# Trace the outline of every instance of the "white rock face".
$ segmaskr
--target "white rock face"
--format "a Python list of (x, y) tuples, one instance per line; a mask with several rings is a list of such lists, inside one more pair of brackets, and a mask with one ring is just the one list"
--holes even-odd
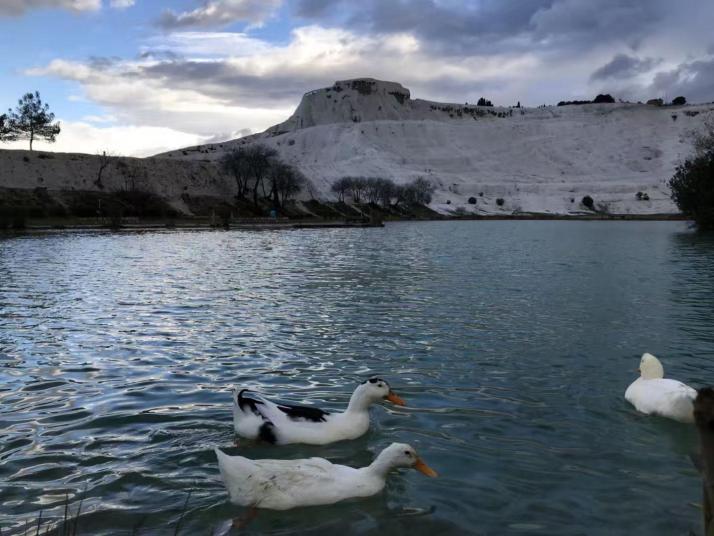
[[(432, 207), (442, 211), (461, 208), (481, 214), (507, 214), (526, 212), (561, 214), (592, 213), (580, 203), (585, 195), (593, 197), (597, 209), (614, 214), (661, 214), (677, 212), (666, 185), (678, 163), (691, 153), (690, 132), (701, 127), (704, 117), (713, 115), (714, 105), (663, 107), (639, 104), (595, 104), (576, 106), (529, 108), (478, 107), (472, 104), (446, 104), (410, 98), (410, 92), (399, 84), (364, 78), (337, 82), (332, 87), (308, 92), (291, 118), (261, 134), (221, 144), (190, 148), (161, 155), (169, 158), (213, 160), (240, 144), (263, 143), (277, 149), (283, 159), (301, 170), (311, 179), (313, 195), (332, 200), (331, 184), (342, 176), (375, 176), (391, 178), (402, 184), (422, 175), (438, 186)], [(649, 200), (637, 199), (638, 192), (645, 193)], [(475, 205), (467, 202), (471, 196), (477, 200)]]

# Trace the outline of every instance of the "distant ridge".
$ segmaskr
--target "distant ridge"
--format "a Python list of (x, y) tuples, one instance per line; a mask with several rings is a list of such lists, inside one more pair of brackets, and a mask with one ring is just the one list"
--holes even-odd
[[(411, 92), (399, 83), (365, 78), (337, 81), (333, 85), (306, 93), (291, 117), (260, 134), (225, 143), (195, 147), (166, 153), (169, 158), (215, 160), (236, 145), (260, 142), (276, 148), (284, 160), (300, 168), (312, 181), (311, 195), (332, 200), (331, 183), (343, 176), (379, 176), (405, 182), (422, 175), (438, 186), (432, 207), (443, 212), (463, 211), (487, 216), (525, 213), (570, 214), (668, 214), (677, 213), (666, 184), (678, 162), (690, 153), (689, 133), (700, 126), (704, 117), (714, 111), (714, 105), (660, 107), (640, 104), (614, 103), (575, 106), (528, 108), (485, 107), (467, 103), (442, 103), (412, 98)], [(592, 209), (582, 203), (586, 195), (593, 199)]]

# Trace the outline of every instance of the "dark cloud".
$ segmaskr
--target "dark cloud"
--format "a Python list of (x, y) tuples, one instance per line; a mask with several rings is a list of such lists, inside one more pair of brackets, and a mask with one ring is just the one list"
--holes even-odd
[(463, 2), (438, 2), (434, 0), (363, 0), (357, 4), (344, 0), (299, 0), (296, 6), (296, 14), (319, 22), (332, 21), (341, 14), (340, 24), (374, 33), (410, 32), (442, 53), (467, 55), (499, 52), (535, 50), (561, 50), (571, 52), (586, 49), (601, 43), (616, 40), (636, 48), (640, 39), (650, 33), (652, 26), (665, 18), (666, 10), (662, 10), (663, 0), (528, 0), (510, 2), (499, 0), (470, 0)]
[(296, 14), (301, 17), (305, 17), (309, 18), (322, 16), (327, 14), (330, 7), (336, 2), (333, 0), (301, 0), (296, 3)]
[(165, 10), (158, 21), (158, 25), (167, 30), (191, 28), (207, 28), (227, 25), (238, 22), (247, 22), (255, 24), (260, 24), (270, 17), (278, 7), (282, 4), (282, 0), (210, 0), (190, 11), (178, 12), (171, 10)]
[(617, 54), (611, 61), (594, 71), (590, 78), (591, 80), (622, 79), (630, 78), (637, 75), (651, 70), (659, 61), (652, 58), (646, 58), (642, 59), (624, 54)]
[(675, 69), (657, 74), (650, 88), (653, 96), (662, 97), (668, 100), (680, 95), (685, 96), (689, 102), (711, 102), (714, 98), (714, 57), (702, 60), (682, 63)]
[(87, 64), (92, 68), (98, 70), (105, 70), (109, 69), (117, 64), (122, 60), (118, 57), (112, 57), (90, 56), (87, 61)]
[(267, 102), (276, 105), (291, 105), (304, 93), (317, 87), (322, 87), (334, 81), (300, 72), (273, 73), (269, 76), (260, 76), (249, 74), (227, 61), (196, 61), (179, 59), (171, 61), (164, 61), (151, 65), (138, 67), (132, 71), (125, 73), (126, 77), (159, 81), (164, 86), (176, 89), (193, 90), (200, 87), (200, 92), (207, 96), (219, 99), (232, 106), (264, 106)]

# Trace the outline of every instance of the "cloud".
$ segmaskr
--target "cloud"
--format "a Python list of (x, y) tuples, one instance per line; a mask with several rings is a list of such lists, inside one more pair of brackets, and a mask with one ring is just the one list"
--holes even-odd
[(165, 10), (158, 21), (158, 25), (168, 30), (184, 28), (207, 28), (219, 26), (225, 26), (237, 22), (248, 22), (254, 25), (259, 25), (265, 22), (282, 4), (282, 0), (211, 0), (203, 3), (203, 5), (192, 10), (178, 13), (172, 10)]
[[(91, 154), (99, 154), (104, 151), (117, 156), (131, 156), (142, 157), (149, 156), (177, 148), (206, 143), (208, 138), (163, 127), (137, 126), (119, 126), (101, 127), (85, 122), (61, 121), (62, 131), (56, 142), (52, 144), (37, 140), (34, 145), (35, 150), (46, 150), (60, 152), (79, 152)], [(1, 148), (20, 149), (27, 149), (27, 142), (15, 142), (3, 144)]]
[[(239, 33), (206, 33), (196, 32), (174, 33), (151, 43), (151, 52), (132, 60), (94, 58), (83, 62), (56, 60), (43, 67), (30, 70), (27, 74), (54, 77), (79, 83), (88, 99), (107, 108), (118, 117), (153, 125), (164, 125), (205, 135), (248, 128), (257, 132), (284, 120), (292, 113), (305, 91), (330, 85), (336, 80), (367, 76), (403, 82), (421, 98), (468, 100), (474, 101), (483, 93), (499, 89), (505, 94), (509, 76), (539, 73), (537, 60), (529, 54), (506, 56), (473, 56), (456, 63), (448, 62), (424, 49), (419, 41), (407, 34), (364, 36), (345, 30), (310, 26), (295, 29), (288, 44), (273, 44)], [(174, 55), (167, 56), (155, 51), (172, 50)]]
[(613, 59), (593, 72), (590, 78), (592, 80), (602, 80), (615, 78), (617, 79), (630, 78), (649, 71), (659, 62), (652, 58), (646, 58), (642, 59), (621, 53), (616, 55)]
[(535, 105), (591, 97), (600, 91), (638, 100), (661, 94), (683, 94), (690, 100), (713, 100), (710, 24), (714, 6), (709, 0), (690, 0), (703, 16), (694, 18), (669, 0), (523, 0), (515, 3), (498, 0), (361, 0), (359, 4), (348, 0), (295, 0), (287, 5), (303, 25), (276, 39), (273, 27), (269, 32), (200, 30), (188, 31), (179, 28), (208, 28), (240, 21), (255, 25), (268, 20), (282, 4), (281, 0), (212, 1), (190, 4), (196, 9), (164, 13), (166, 33), (146, 37), (134, 58), (96, 57), (78, 61), (59, 58), (27, 73), (75, 82), (80, 87), (76, 94), (102, 108), (101, 114), (115, 116), (116, 123), (105, 125), (93, 120), (94, 126), (118, 128), (123, 124), (167, 129), (205, 139), (223, 139), (242, 131), (259, 132), (290, 116), (305, 91), (330, 85), (336, 80), (366, 76), (401, 82), (412, 91), (413, 97), (451, 102), (475, 102), (481, 95), (499, 104)]
[[(33, 9), (52, 8), (69, 10), (75, 12), (96, 11), (102, 9), (102, 0), (0, 0), (0, 17), (5, 16), (20, 16)], [(112, 8), (121, 9), (127, 8), (133, 6), (137, 0), (109, 0), (109, 4)]]
[(714, 102), (714, 56), (703, 59), (682, 63), (673, 69), (657, 73), (649, 88), (650, 94), (670, 100), (675, 97), (681, 95), (685, 96), (689, 102)]
[(2, 0), (0, 3), (0, 16), (19, 16), (32, 9), (45, 8), (58, 8), (65, 9), (77, 12), (99, 10), (101, 7), (101, 0)]

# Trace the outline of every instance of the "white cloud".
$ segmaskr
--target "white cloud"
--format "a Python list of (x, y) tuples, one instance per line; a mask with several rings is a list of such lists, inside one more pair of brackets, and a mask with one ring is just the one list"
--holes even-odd
[(212, 0), (204, 2), (202, 6), (192, 10), (178, 13), (172, 10), (165, 10), (159, 21), (159, 25), (167, 29), (194, 27), (200, 27), (204, 28), (218, 26), (222, 26), (241, 21), (246, 21), (256, 25), (262, 25), (281, 5), (283, 0)]
[(110, 3), (111, 7), (121, 9), (131, 7), (135, 4), (135, 0), (111, 0)]
[[(98, 127), (87, 122), (71, 122), (61, 122), (62, 131), (56, 142), (51, 144), (45, 142), (35, 141), (33, 148), (37, 150), (60, 152), (78, 152), (92, 154), (99, 154), (104, 151), (119, 156), (132, 156), (141, 157), (148, 156), (174, 149), (204, 143), (209, 138), (168, 128), (143, 126), (122, 126)], [(1, 145), (0, 148), (17, 149), (27, 149), (28, 145), (25, 140)]]

